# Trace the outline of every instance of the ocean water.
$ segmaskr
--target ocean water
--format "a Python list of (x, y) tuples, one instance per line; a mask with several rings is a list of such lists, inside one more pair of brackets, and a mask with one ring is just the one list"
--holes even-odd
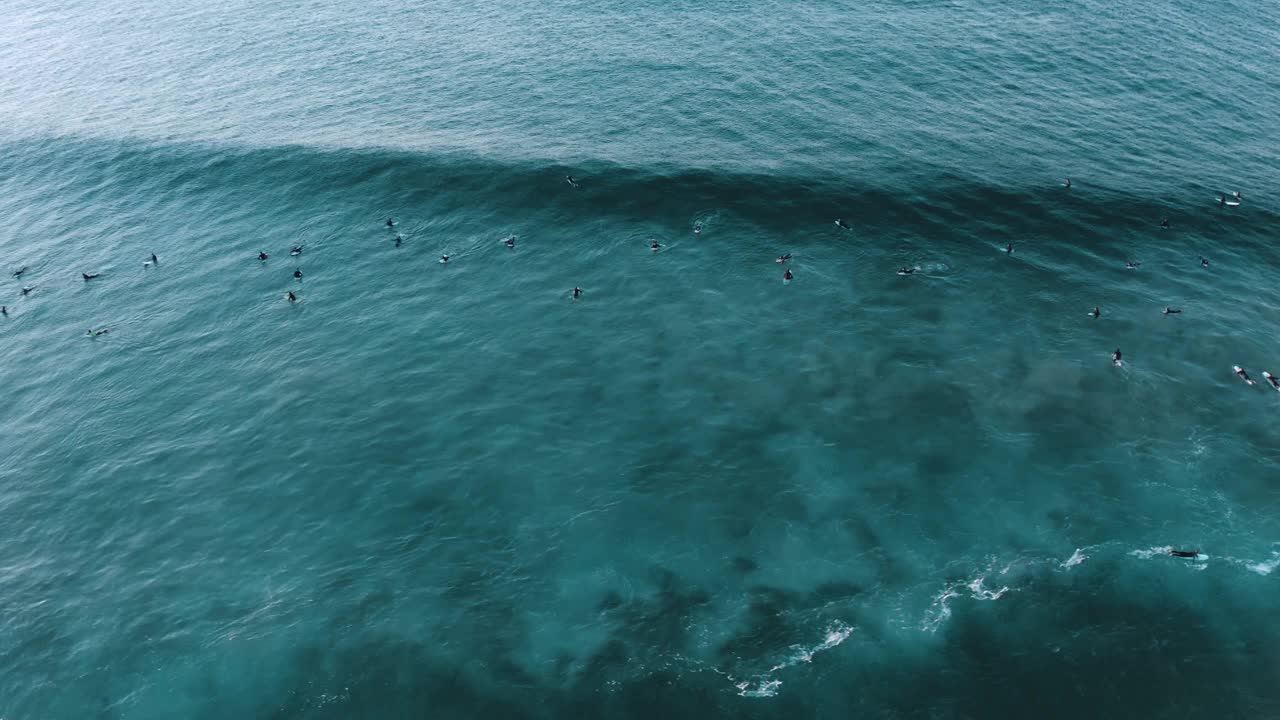
[[(11, 0), (0, 7), (0, 305), (0, 529), (0, 718), (704, 718), (1280, 718), (1280, 396), (1261, 377), (1279, 369), (1280, 8), (1273, 3), (932, 1), (542, 2)], [(1195, 562), (1168, 557), (1168, 547), (1202, 550)], [(1218, 194), (1239, 190), (1240, 207), (1218, 207)], [(774, 258), (792, 252), (790, 284)]]

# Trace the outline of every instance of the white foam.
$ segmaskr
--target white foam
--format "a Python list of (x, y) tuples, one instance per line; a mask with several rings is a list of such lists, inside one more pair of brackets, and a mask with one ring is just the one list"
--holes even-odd
[(1150, 559), (1151, 557), (1169, 555), (1173, 548), (1170, 546), (1159, 546), (1141, 550), (1134, 550), (1129, 553), (1132, 556), (1142, 559)]
[(1273, 552), (1272, 557), (1269, 561), (1265, 561), (1254, 563), (1250, 563), (1246, 565), (1247, 569), (1262, 575), (1269, 575), (1278, 567), (1280, 567), (1280, 552)]
[(1064, 568), (1068, 568), (1076, 566), (1084, 562), (1089, 556), (1084, 554), (1080, 548), (1077, 548), (1069, 559), (1061, 563), (1060, 567)]
[(930, 607), (937, 609), (931, 613), (927, 613), (924, 621), (921, 626), (921, 631), (936, 632), (938, 627), (947, 619), (951, 616), (951, 610), (946, 602), (953, 597), (957, 597), (959, 593), (956, 592), (953, 587), (949, 586), (937, 597), (934, 600)]
[(1009, 586), (1004, 586), (997, 590), (988, 590), (983, 587), (984, 577), (980, 576), (966, 585), (972, 594), (971, 597), (979, 600), (997, 600), (1010, 590)]
[(763, 698), (774, 697), (782, 683), (779, 680), (771, 679), (766, 681), (759, 681), (754, 687), (750, 681), (741, 682), (736, 685), (740, 692), (738, 693), (740, 697)]
[[(920, 629), (929, 632), (936, 632), (939, 626), (951, 616), (952, 612), (948, 604), (949, 599), (961, 596), (961, 588), (968, 589), (969, 597), (976, 600), (991, 601), (998, 600), (1012, 589), (1008, 586), (1002, 586), (998, 589), (987, 589), (984, 585), (986, 576), (980, 575), (969, 581), (952, 583), (947, 586), (932, 602), (930, 611), (926, 613)], [(1007, 574), (1013, 568), (1012, 564), (1003, 569), (1000, 574)]]
[(835, 622), (828, 626), (822, 642), (812, 646), (792, 645), (793, 653), (767, 671), (760, 677), (735, 683), (741, 697), (773, 697), (783, 682), (772, 677), (775, 672), (789, 668), (801, 663), (810, 663), (817, 654), (837, 647), (850, 637), (854, 631), (853, 627), (841, 622)]

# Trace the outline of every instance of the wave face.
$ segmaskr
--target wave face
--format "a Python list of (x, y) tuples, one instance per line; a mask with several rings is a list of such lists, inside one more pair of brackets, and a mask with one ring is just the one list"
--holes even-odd
[[(1050, 717), (1267, 717), (1280, 715), (1274, 623), (1280, 442), (1271, 430), (1280, 394), (1261, 384), (1263, 370), (1277, 371), (1276, 174), (1275, 6), (1231, 1), (1211, 17), (1189, 5), (970, 3), (508, 4), (502, 7), (325, 0), (277, 6), (17, 2), (7, 6), (0, 83), (0, 271), (27, 270), (2, 289), (0, 452), (0, 718), (705, 717), (1004, 717), (1035, 707)], [(1239, 189), (1240, 207), (1217, 207), (1217, 194)], [(1171, 547), (1201, 550), (1194, 562), (1168, 556)]]

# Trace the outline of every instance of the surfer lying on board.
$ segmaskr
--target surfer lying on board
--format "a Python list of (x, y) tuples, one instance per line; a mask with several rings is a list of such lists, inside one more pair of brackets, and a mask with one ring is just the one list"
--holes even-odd
[(1174, 549), (1170, 548), (1169, 553), (1171, 556), (1183, 558), (1196, 558), (1199, 554), (1198, 550), (1187, 551)]

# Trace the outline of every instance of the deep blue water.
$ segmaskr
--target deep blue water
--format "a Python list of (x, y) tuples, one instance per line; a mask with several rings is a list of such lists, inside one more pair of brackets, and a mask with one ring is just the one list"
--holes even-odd
[[(14, 0), (0, 10), (0, 248), (7, 313), (0, 326), (0, 718), (698, 718), (1279, 717), (1280, 397), (1261, 377), (1280, 368), (1280, 255), (1273, 244), (1280, 221), (1280, 11), (1274, 3), (925, 2), (489, 3), (322, 0), (273, 4)], [(1169, 557), (1168, 547), (1203, 551), (1195, 562)]]

